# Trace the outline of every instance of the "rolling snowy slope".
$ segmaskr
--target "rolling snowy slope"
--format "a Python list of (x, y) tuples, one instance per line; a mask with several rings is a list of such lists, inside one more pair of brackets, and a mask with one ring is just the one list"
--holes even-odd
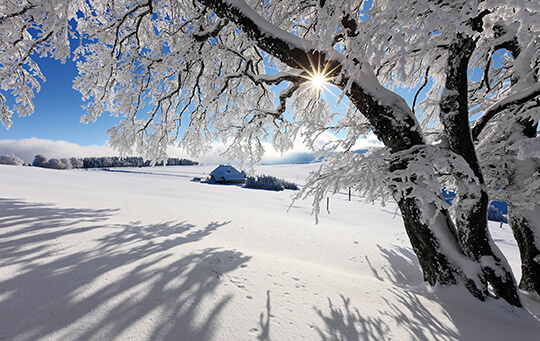
[[(192, 177), (206, 176), (214, 166), (188, 166), (101, 170), (54, 170), (0, 165), (0, 340), (479, 340), (535, 340), (540, 334), (540, 301), (524, 296), (527, 309), (514, 309), (499, 301), (477, 302), (462, 288), (431, 288), (423, 283), (420, 269), (394, 204), (385, 207), (361, 203), (357, 195), (349, 202), (346, 192), (330, 197), (330, 212), (321, 215), (319, 224), (315, 224), (310, 201), (296, 201), (289, 210), (292, 191), (274, 192), (191, 182)], [(508, 225), (492, 224), (493, 238), (509, 259), (516, 276), (520, 276), (517, 248)], [(261, 166), (258, 172), (284, 178), (301, 184), (316, 165)]]

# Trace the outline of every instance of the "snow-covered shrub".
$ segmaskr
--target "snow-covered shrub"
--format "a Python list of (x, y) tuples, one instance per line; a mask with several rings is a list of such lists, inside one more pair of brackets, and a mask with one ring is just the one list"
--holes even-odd
[(62, 169), (70, 169), (72, 168), (70, 160), (67, 158), (62, 158), (61, 157), (60, 162), (63, 166), (64, 166), (66, 167)]
[(24, 161), (16, 156), (12, 154), (10, 155), (4, 155), (0, 156), (0, 164), (20, 166), (24, 164)]
[(298, 190), (298, 186), (296, 184), (288, 182), (282, 179), (279, 179), (275, 177), (266, 175), (259, 176), (251, 177), (246, 177), (246, 182), (244, 186), (246, 188), (263, 189), (268, 190), (281, 191), (285, 189)]
[(67, 169), (71, 168), (71, 164), (70, 164), (69, 160), (64, 158), (59, 160), (60, 159), (53, 158), (49, 160), (45, 165), (46, 168), (57, 169)]
[(41, 167), (46, 167), (47, 162), (47, 158), (40, 154), (36, 155), (32, 163), (32, 166)]
[(283, 184), (285, 189), (292, 190), (299, 190), (299, 186), (298, 188), (297, 184), (283, 180)]
[(84, 164), (82, 159), (73, 157), (71, 157), (69, 161), (70, 161), (71, 167), (72, 168), (83, 168)]
[(507, 219), (505, 215), (496, 207), (494, 205), (490, 204), (488, 208), (488, 220), (500, 222), (507, 223)]

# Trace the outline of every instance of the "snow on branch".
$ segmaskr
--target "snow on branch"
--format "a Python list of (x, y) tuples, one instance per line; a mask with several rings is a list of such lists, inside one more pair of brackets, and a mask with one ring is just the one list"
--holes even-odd
[[(350, 152), (329, 154), (325, 157), (319, 169), (315, 172), (311, 173), (305, 186), (295, 195), (294, 200), (310, 197), (314, 198), (312, 213), (317, 217), (320, 213), (320, 203), (330, 194), (335, 194), (344, 189), (353, 188), (360, 193), (364, 201), (369, 202), (381, 200), (383, 204), (391, 199), (398, 201), (406, 197), (415, 197), (425, 208), (424, 212), (432, 212), (427, 207), (434, 204), (438, 207), (446, 209), (450, 207), (442, 195), (441, 189), (445, 186), (450, 190), (456, 190), (460, 193), (474, 193), (480, 182), (470, 167), (462, 157), (445, 149), (430, 145), (420, 145), (410, 149), (391, 154), (386, 148), (374, 148), (364, 154), (358, 154)], [(422, 219), (428, 223), (437, 217), (426, 217)], [(404, 163), (406, 167), (395, 167)], [(461, 180), (457, 182), (453, 181), (454, 177)]]
[(386, 175), (388, 171), (388, 166), (384, 159), (388, 154), (387, 149), (376, 148), (363, 155), (352, 153), (340, 153), (327, 155), (323, 161), (320, 168), (316, 171), (311, 173), (306, 184), (292, 199), (295, 200), (311, 197), (313, 198), (312, 212), (315, 216), (317, 223), (320, 212), (320, 203), (326, 198), (329, 193), (335, 194), (341, 190), (353, 187), (365, 196), (365, 201), (373, 201), (379, 199), (386, 201), (390, 199), (391, 195), (388, 189), (385, 185)]
[(309, 60), (307, 60), (304, 51), (316, 50), (311, 41), (303, 39), (290, 33), (278, 28), (270, 23), (251, 8), (245, 1), (239, 0), (201, 0), (200, 2), (212, 9), (220, 16), (229, 18), (239, 26), (252, 39), (262, 48), (288, 65), (295, 68), (301, 65), (309, 66)]
[(535, 83), (526, 89), (514, 94), (507, 97), (501, 100), (487, 108), (482, 115), (475, 123), (472, 129), (473, 140), (477, 140), (480, 134), (490, 120), (499, 113), (512, 107), (522, 105), (530, 101), (536, 100), (540, 100), (540, 83)]

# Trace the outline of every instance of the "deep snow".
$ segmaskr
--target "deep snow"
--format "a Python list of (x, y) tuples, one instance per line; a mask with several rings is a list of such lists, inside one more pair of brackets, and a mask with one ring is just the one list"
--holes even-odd
[[(494, 299), (482, 303), (472, 298), (463, 288), (429, 287), (424, 284), (418, 263), (409, 243), (395, 205), (391, 203), (385, 207), (361, 203), (357, 194), (350, 203), (346, 192), (330, 198), (330, 213), (324, 212), (317, 226), (311, 213), (310, 200), (295, 202), (289, 211), (291, 191), (273, 192), (191, 182), (192, 177), (208, 175), (214, 166), (188, 166), (101, 170), (54, 170), (0, 165), (0, 340), (396, 340), (535, 340), (540, 334), (540, 301), (523, 295), (527, 309), (516, 309)], [(516, 275), (520, 277), (518, 252), (508, 224), (491, 223), (493, 238), (507, 257)], [(259, 172), (302, 184), (315, 165), (261, 166)]]

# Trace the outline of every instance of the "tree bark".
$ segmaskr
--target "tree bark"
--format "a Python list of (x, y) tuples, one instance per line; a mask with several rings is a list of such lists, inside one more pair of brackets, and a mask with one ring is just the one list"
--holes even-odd
[(516, 206), (509, 202), (509, 222), (518, 245), (520, 252), (522, 276), (519, 284), (519, 288), (528, 292), (535, 292), (540, 296), (540, 247), (538, 244), (539, 239), (538, 232), (540, 229), (539, 221), (534, 219), (534, 212), (540, 212), (540, 204), (536, 204), (532, 210)]
[[(521, 193), (525, 188), (523, 183), (516, 179), (515, 173), (521, 173), (531, 168), (524, 165), (520, 160), (515, 159), (510, 163), (513, 175), (511, 187), (503, 190), (510, 192), (506, 197), (508, 203), (509, 221), (520, 252), (522, 276), (518, 287), (524, 291), (535, 292), (540, 295), (540, 223), (538, 219), (534, 219), (532, 213), (540, 211), (540, 207), (537, 203), (531, 211), (524, 207)], [(539, 90), (522, 97), (518, 97), (511, 101), (501, 101), (499, 105), (493, 106), (485, 112), (475, 123), (472, 130), (473, 139), (477, 140), (480, 134), (490, 120), (513, 106), (522, 105), (538, 96)], [(516, 140), (537, 137), (538, 123), (530, 119), (516, 119), (515, 123), (506, 134), (506, 138)], [(505, 49), (511, 52), (513, 59), (518, 58), (522, 52), (517, 37), (513, 37), (513, 39), (504, 41), (502, 45), (498, 45), (494, 49)], [(497, 23), (494, 27), (496, 39), (508, 33), (507, 29)], [(516, 84), (524, 75), (517, 72), (511, 80), (511, 84)], [(520, 174), (519, 178), (529, 178), (532, 174)], [(528, 70), (532, 75), (533, 70)], [(538, 81), (537, 76), (534, 81)], [(511, 193), (518, 193), (517, 195)]]
[(456, 284), (458, 279), (456, 275), (458, 272), (456, 268), (449, 260), (447, 256), (439, 251), (440, 243), (438, 239), (428, 225), (418, 221), (418, 217), (423, 216), (419, 209), (418, 204), (414, 198), (408, 197), (399, 200), (398, 205), (401, 211), (406, 231), (416, 254), (423, 271), (424, 280), (433, 286), (437, 284)]
[[(394, 192), (403, 219), (405, 228), (414, 251), (418, 258), (423, 272), (424, 280), (433, 286), (437, 284), (450, 285), (456, 284), (462, 278), (466, 284), (470, 282), (464, 275), (458, 265), (451, 261), (445, 248), (451, 245), (458, 246), (451, 225), (449, 225), (450, 219), (443, 219), (436, 228), (440, 229), (440, 233), (447, 236), (449, 240), (443, 241), (433, 232), (433, 227), (426, 224), (426, 215), (437, 215), (441, 217), (449, 217), (449, 213), (445, 210), (438, 207), (432, 202), (429, 206), (433, 212), (422, 212), (420, 199), (411, 195), (412, 189), (403, 193)], [(395, 125), (395, 107), (385, 106), (384, 102), (378, 101), (363, 90), (359, 84), (355, 82), (347, 95), (350, 99), (369, 121), (377, 137), (394, 153), (407, 150), (424, 143), (418, 124), (411, 112), (398, 113), (400, 116), (405, 115), (401, 125)], [(409, 165), (405, 160), (392, 165), (391, 170), (405, 170)], [(470, 292), (477, 297), (483, 299), (476, 287), (469, 287)], [(344, 79), (345, 85), (348, 79)]]
[(489, 201), (487, 189), (474, 146), (470, 129), (468, 115), (468, 66), (470, 58), (475, 49), (476, 45), (472, 37), (467, 37), (458, 32), (448, 48), (448, 59), (446, 71), (446, 81), (440, 103), (441, 120), (448, 143), (448, 148), (453, 152), (463, 157), (472, 171), (476, 179), (460, 176), (455, 177), (459, 184), (457, 196), (455, 221), (459, 243), (464, 253), (473, 260), (482, 263), (483, 282), (486, 287), (483, 291), (487, 291), (487, 285), (491, 284), (495, 294), (514, 306), (522, 306), (512, 273), (502, 254), (491, 239), (487, 225), (487, 212)]
[[(521, 207), (516, 204), (517, 200), (512, 200), (509, 204), (510, 222), (511, 227), (519, 248), (521, 260), (522, 277), (519, 284), (519, 288), (528, 292), (535, 292), (540, 296), (540, 221), (534, 215), (535, 212), (540, 212), (540, 204), (536, 203), (532, 210)], [(535, 138), (537, 134), (538, 123), (531, 120), (525, 121), (518, 121), (518, 129), (521, 129), (524, 138)], [(537, 163), (536, 172), (540, 171)], [(521, 164), (518, 162), (517, 167)]]
[[(540, 223), (538, 213), (535, 217), (535, 212), (540, 212), (540, 204), (536, 203), (532, 208), (524, 205), (520, 190), (526, 186), (518, 180), (535, 176), (532, 173), (540, 171), (540, 164), (530, 159), (528, 162), (532, 164), (527, 165), (527, 161), (516, 160), (513, 161), (514, 172), (519, 174), (517, 179), (513, 179), (513, 185), (516, 186), (514, 192), (519, 193), (508, 200), (509, 218), (509, 222), (520, 251), (522, 276), (519, 284), (519, 288), (528, 292), (535, 292), (540, 296)], [(514, 136), (519, 136), (520, 132), (523, 139), (535, 138), (537, 134), (538, 123), (531, 120), (518, 120), (515, 125)]]

